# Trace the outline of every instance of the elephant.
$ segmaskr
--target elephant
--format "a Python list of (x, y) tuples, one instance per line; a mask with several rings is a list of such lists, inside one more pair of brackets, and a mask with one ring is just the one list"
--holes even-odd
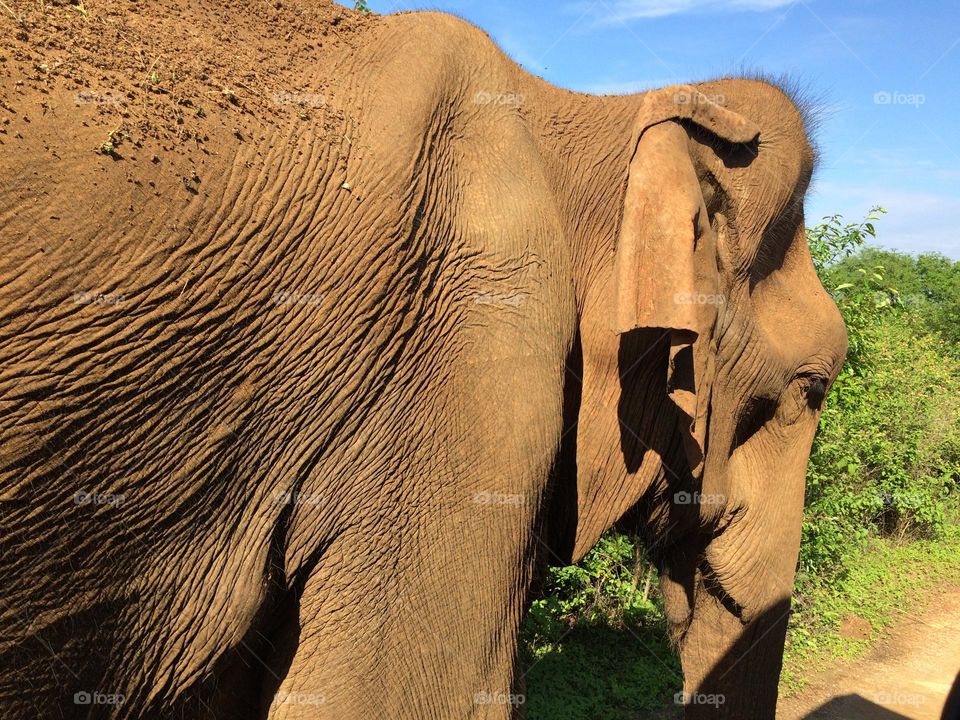
[[(774, 82), (736, 76), (622, 96), (594, 96), (560, 89), (518, 67), (484, 32), (458, 18), (435, 11), (364, 17), (322, 5), (332, 15), (321, 64), (296, 66), (304, 88), (324, 89), (317, 113), (260, 114), (240, 108), (242, 88), (216, 92), (217, 107), (206, 107), (207, 134), (181, 146), (173, 161), (149, 134), (93, 149), (116, 107), (65, 109), (61, 85), (14, 84), (26, 56), (8, 52), (0, 93), (7, 118), (0, 158), (0, 707), (4, 718), (501, 718), (522, 716), (524, 687), (517, 649), (521, 623), (546, 565), (577, 562), (616, 522), (632, 522), (660, 572), (665, 609), (682, 662), (686, 717), (774, 718), (787, 617), (800, 544), (805, 468), (825, 396), (846, 355), (846, 332), (838, 310), (818, 279), (805, 239), (803, 204), (815, 161), (803, 105)], [(263, 9), (253, 4), (225, 17), (193, 4), (197, 28), (244, 23)], [(115, 10), (149, 17), (158, 43), (168, 20), (157, 2)], [(185, 157), (196, 163), (196, 176), (175, 177), (167, 168)]]

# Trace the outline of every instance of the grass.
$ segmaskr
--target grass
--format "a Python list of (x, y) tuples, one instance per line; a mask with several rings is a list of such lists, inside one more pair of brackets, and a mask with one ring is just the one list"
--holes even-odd
[(682, 689), (682, 677), (678, 660), (667, 643), (665, 624), (630, 627), (615, 627), (600, 623), (596, 625), (579, 624), (557, 640), (527, 650), (523, 659), (527, 688), (524, 709), (529, 720), (636, 720), (638, 711), (655, 711), (666, 708), (673, 709), (672, 696)]
[[(942, 537), (935, 540), (920, 539), (901, 544), (889, 539), (872, 539), (866, 549), (839, 579), (830, 584), (819, 585), (813, 581), (802, 582), (800, 591), (795, 598), (781, 680), (781, 694), (794, 694), (805, 686), (807, 678), (813, 673), (827, 668), (840, 661), (861, 658), (880, 638), (885, 630), (904, 616), (919, 614), (929, 602), (930, 590), (946, 582), (956, 582), (960, 574), (960, 525), (948, 525)], [(869, 622), (868, 638), (856, 639), (840, 636), (840, 626), (844, 619), (856, 616)]]

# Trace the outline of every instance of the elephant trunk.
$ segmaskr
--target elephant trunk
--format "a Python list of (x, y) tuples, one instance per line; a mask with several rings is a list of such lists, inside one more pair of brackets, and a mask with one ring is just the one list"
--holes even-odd
[(667, 613), (679, 636), (678, 644), (685, 678), (683, 699), (687, 718), (774, 718), (780, 672), (801, 535), (805, 466), (817, 418), (812, 415), (787, 430), (770, 424), (754, 434), (753, 439), (736, 450), (723, 466), (726, 475), (705, 473), (699, 513), (701, 528), (665, 558), (663, 587)]
[(718, 598), (702, 589), (698, 594), (693, 616), (680, 643), (680, 652), (684, 675), (683, 695), (677, 699), (685, 704), (685, 718), (692, 719), (753, 718), (757, 720), (774, 720), (781, 663), (789, 609), (789, 598), (773, 604), (748, 622), (744, 622)]

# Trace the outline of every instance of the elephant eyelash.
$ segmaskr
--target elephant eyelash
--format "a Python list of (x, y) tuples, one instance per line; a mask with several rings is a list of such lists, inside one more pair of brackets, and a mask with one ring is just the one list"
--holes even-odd
[(827, 381), (819, 374), (802, 374), (797, 377), (789, 390), (789, 395), (785, 394), (785, 398), (790, 397), (783, 404), (784, 419), (787, 424), (792, 424), (800, 420), (806, 409), (812, 412), (817, 412), (821, 409), (827, 390)]
[[(743, 445), (780, 412), (788, 415), (785, 419), (788, 424), (796, 421), (802, 412), (802, 406), (797, 406), (797, 392), (807, 408), (815, 412), (821, 409), (826, 395), (827, 381), (820, 375), (806, 374), (798, 376), (793, 385), (779, 400), (769, 397), (757, 397), (748, 402), (736, 426), (731, 451)], [(794, 393), (792, 401), (788, 400), (789, 393)], [(788, 407), (796, 409), (794, 414)]]
[(807, 405), (811, 410), (816, 411), (821, 409), (825, 398), (827, 389), (826, 382), (821, 376), (808, 376), (803, 387), (803, 392)]

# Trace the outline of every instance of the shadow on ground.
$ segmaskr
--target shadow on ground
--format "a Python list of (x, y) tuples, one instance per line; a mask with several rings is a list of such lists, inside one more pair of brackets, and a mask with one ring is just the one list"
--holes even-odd
[(911, 720), (908, 716), (887, 709), (857, 694), (851, 694), (836, 697), (804, 716), (804, 720)]

